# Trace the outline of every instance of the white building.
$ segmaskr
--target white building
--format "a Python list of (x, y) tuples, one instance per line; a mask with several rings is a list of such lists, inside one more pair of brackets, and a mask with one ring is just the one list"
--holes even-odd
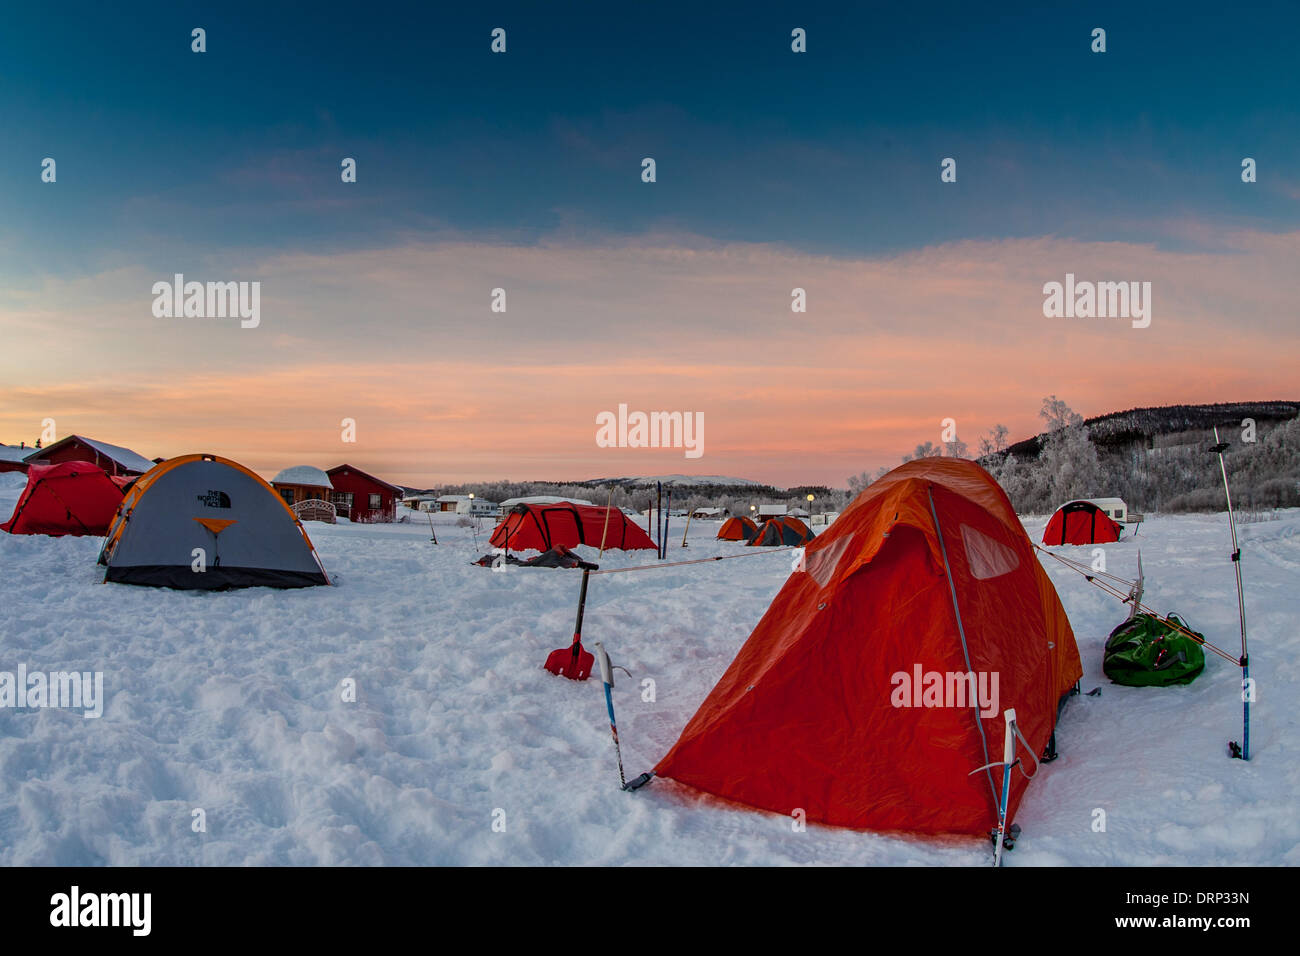
[(768, 519), (778, 517), (783, 517), (787, 515), (788, 509), (786, 505), (778, 504), (768, 504), (764, 505), (759, 505), (757, 511), (757, 519), (760, 523)]
[(703, 507), (695, 509), (692, 513), (694, 518), (701, 520), (714, 520), (724, 518), (724, 509), (717, 507)]
[(1127, 505), (1122, 499), (1113, 497), (1086, 499), (1109, 517), (1121, 523), (1126, 521), (1128, 516)]
[(431, 510), (476, 516), (495, 516), (500, 506), (494, 502), (466, 495), (444, 495), (432, 500), (434, 506), (426, 508), (422, 506), (420, 510)]

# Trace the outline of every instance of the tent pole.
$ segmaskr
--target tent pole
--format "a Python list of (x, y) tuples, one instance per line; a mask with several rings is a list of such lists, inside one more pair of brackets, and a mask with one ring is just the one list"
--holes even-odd
[(610, 507), (612, 503), (612, 485), (608, 491), (607, 502), (599, 555), (603, 557), (610, 514)]

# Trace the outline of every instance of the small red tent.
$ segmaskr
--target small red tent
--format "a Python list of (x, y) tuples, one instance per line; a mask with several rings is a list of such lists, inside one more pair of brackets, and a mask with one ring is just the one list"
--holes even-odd
[(532, 550), (545, 551), (562, 545), (569, 548), (582, 544), (600, 548), (603, 534), (605, 549), (635, 550), (640, 549), (658, 550), (655, 543), (619, 509), (560, 502), (552, 504), (519, 504), (512, 509), (493, 531), (490, 541), (491, 546), (513, 550)]
[(1079, 545), (1119, 541), (1122, 532), (1121, 526), (1107, 515), (1094, 503), (1084, 500), (1077, 500), (1063, 505), (1053, 514), (1044, 531), (1042, 543), (1049, 545)]
[(722, 524), (716, 537), (720, 540), (741, 540), (748, 541), (752, 539), (757, 532), (757, 525), (749, 518), (745, 516), (736, 516), (728, 519)]
[[(1082, 675), (1078, 648), (1062, 605), (1006, 495), (974, 461), (928, 458), (906, 463), (866, 488), (827, 530), (807, 545), (802, 568), (793, 572), (737, 656), (656, 769), (657, 774), (743, 804), (784, 814), (802, 808), (807, 820), (857, 828), (919, 832), (987, 834), (996, 822), (1002, 772), (981, 767), (1001, 759), (1005, 708), (1012, 707), (1032, 753), (1018, 752), (1029, 774), (1053, 735), (1059, 701)], [(1013, 769), (1009, 812), (1012, 818), (1027, 786), (1026, 776)]]
[(123, 489), (98, 466), (84, 461), (69, 461), (59, 464), (30, 466), (27, 485), (17, 503), (12, 517), (0, 529), (15, 534), (76, 535), (105, 535), (123, 498)]

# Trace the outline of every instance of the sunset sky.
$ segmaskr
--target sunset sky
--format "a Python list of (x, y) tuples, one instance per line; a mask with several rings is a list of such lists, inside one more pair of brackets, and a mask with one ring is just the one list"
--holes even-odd
[[(404, 485), (682, 473), (844, 486), (848, 475), (893, 463), (951, 417), (970, 446), (999, 421), (1018, 439), (1038, 432), (1041, 397), (1054, 393), (1087, 416), (1143, 405), (1300, 398), (1300, 78), (1294, 51), (1300, 16), (1293, 4), (1254, 4), (1239, 15), (1217, 3), (1131, 11), (1126, 4), (1004, 6), (995, 15), (969, 5), (804, 10), (792, 4), (610, 6), (576, 4), (331, 6), (269, 12), (256, 4), (72, 4), (8, 9), (0, 49), (0, 442), (34, 441), (43, 421), (152, 456), (215, 451), (270, 475), (286, 465), (351, 463)], [(632, 409), (703, 412), (705, 453), (596, 447), (596, 416), (623, 403)], [(237, 319), (154, 317), (152, 286), (178, 273), (188, 280), (261, 282), (261, 325), (244, 330)], [(1152, 321), (1044, 318), (1042, 286), (1069, 273), (1082, 280), (1151, 282)], [(207, 29), (207, 53), (191, 53), (191, 28)], [(792, 28), (807, 29), (808, 53), (790, 51)], [(357, 183), (340, 182), (342, 158), (357, 159)], [(492, 28), (507, 30), (507, 53), (490, 52)], [(1107, 29), (1107, 52), (1090, 52), (1092, 28)], [(942, 158), (957, 159), (957, 182), (940, 182)], [(808, 312), (791, 312), (792, 288), (807, 290)], [(1258, 182), (1242, 183), (1242, 158), (1256, 159)], [(657, 182), (641, 182), (642, 158), (655, 158)], [(43, 158), (57, 160), (57, 182), (41, 182)], [(506, 289), (507, 312), (491, 312), (492, 289)], [(356, 444), (342, 442), (342, 419), (356, 419)]]

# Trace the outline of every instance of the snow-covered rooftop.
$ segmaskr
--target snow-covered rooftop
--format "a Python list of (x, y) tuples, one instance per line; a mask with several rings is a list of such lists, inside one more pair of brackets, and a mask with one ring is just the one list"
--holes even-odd
[(115, 461), (126, 469), (132, 471), (146, 472), (152, 469), (155, 463), (151, 460), (129, 449), (104, 442), (76, 436), (101, 453)]
[(34, 450), (30, 447), (24, 447), (0, 445), (0, 461), (21, 462)]
[(536, 496), (527, 496), (508, 499), (500, 503), (503, 509), (508, 510), (518, 504), (542, 504), (571, 503), (581, 505), (592, 505), (591, 501), (584, 499), (542, 495)]
[(328, 488), (332, 489), (333, 485), (328, 475), (321, 469), (311, 466), (301, 465), (287, 468), (278, 473), (272, 480), (272, 484), (290, 484)]

